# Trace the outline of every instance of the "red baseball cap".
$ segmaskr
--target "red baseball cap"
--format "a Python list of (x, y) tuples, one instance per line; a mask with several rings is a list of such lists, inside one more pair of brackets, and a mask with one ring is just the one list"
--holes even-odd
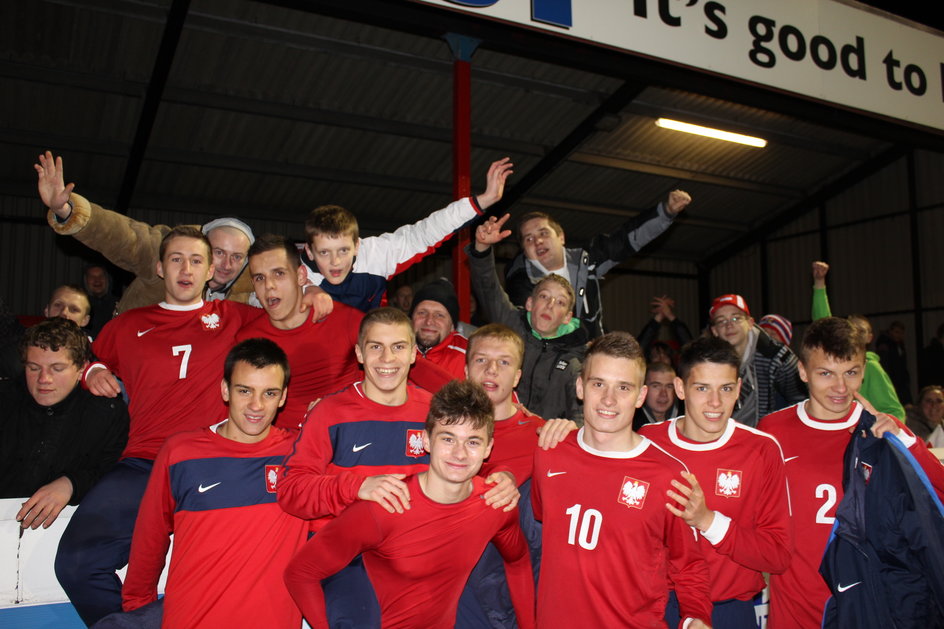
[(715, 313), (720, 307), (728, 305), (733, 306), (745, 312), (750, 317), (751, 315), (745, 299), (741, 296), (736, 294), (726, 294), (718, 297), (713, 300), (709, 313), (709, 318), (713, 317)]

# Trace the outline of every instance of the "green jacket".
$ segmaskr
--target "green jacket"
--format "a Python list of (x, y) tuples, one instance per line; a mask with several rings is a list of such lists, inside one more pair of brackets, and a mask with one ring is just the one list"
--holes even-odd
[[(860, 393), (867, 400), (880, 412), (891, 415), (904, 422), (905, 411), (899, 400), (889, 376), (882, 367), (878, 356), (875, 352), (867, 351), (865, 369)], [(812, 302), (812, 320), (831, 316), (831, 311), (826, 290), (814, 288)]]

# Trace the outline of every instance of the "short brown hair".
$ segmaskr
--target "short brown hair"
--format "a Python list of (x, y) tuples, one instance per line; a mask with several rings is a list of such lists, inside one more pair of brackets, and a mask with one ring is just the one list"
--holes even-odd
[(542, 211), (532, 211), (526, 213), (520, 217), (517, 223), (517, 229), (519, 242), (523, 244), (523, 238), (522, 229), (523, 225), (529, 221), (536, 219), (545, 219), (550, 227), (561, 237), (563, 234), (563, 229), (559, 222), (548, 214)]
[(408, 316), (402, 311), (393, 307), (380, 307), (367, 312), (360, 324), (358, 336), (358, 345), (362, 344), (366, 336), (367, 331), (369, 327), (375, 324), (404, 325), (409, 331), (409, 336), (411, 343), (415, 344), (415, 335), (412, 322)]
[(585, 377), (588, 365), (592, 356), (597, 355), (602, 355), (614, 358), (623, 358), (637, 362), (644, 378), (646, 366), (644, 355), (639, 343), (631, 334), (621, 331), (615, 331), (596, 338), (589, 346), (582, 366), (581, 377)]
[(863, 330), (847, 319), (836, 317), (826, 317), (814, 321), (806, 330), (803, 336), (799, 350), (799, 361), (806, 363), (812, 350), (819, 348), (828, 356), (841, 360), (849, 360), (861, 355), (865, 356), (867, 339)]
[(565, 277), (552, 273), (545, 276), (535, 284), (531, 294), (531, 298), (535, 298), (545, 283), (551, 283), (556, 284), (565, 290), (569, 302), (568, 309), (573, 310), (576, 298), (574, 289), (569, 281)]
[(45, 320), (27, 329), (20, 343), (20, 351), (21, 359), (25, 364), (28, 348), (35, 347), (55, 352), (65, 348), (75, 366), (82, 367), (90, 358), (90, 346), (88, 335), (79, 328), (73, 321), (57, 317)]
[(452, 380), (433, 395), (425, 424), (426, 431), (431, 435), (436, 424), (449, 425), (468, 423), (475, 429), (485, 429), (489, 440), (493, 439), (494, 429), (494, 407), (481, 385), (468, 380)]
[(676, 372), (672, 365), (662, 361), (655, 361), (647, 364), (647, 373), (668, 373), (675, 377)]
[(471, 361), (473, 352), (473, 346), (479, 339), (495, 339), (499, 341), (506, 341), (514, 345), (518, 359), (516, 367), (521, 368), (523, 362), (524, 348), (524, 342), (520, 335), (511, 328), (503, 324), (497, 323), (491, 323), (478, 328), (468, 337), (467, 364)]
[(165, 235), (161, 241), (159, 251), (159, 259), (162, 263), (169, 243), (172, 239), (180, 237), (190, 238), (202, 241), (206, 247), (207, 251), (207, 258), (208, 262), (212, 262), (212, 246), (207, 237), (198, 227), (191, 225), (178, 225), (173, 228)]
[(249, 248), (248, 256), (250, 257), (271, 251), (278, 250), (283, 250), (286, 254), (289, 265), (297, 269), (301, 264), (301, 260), (298, 248), (288, 239), (283, 236), (269, 233), (259, 236)]
[(322, 205), (312, 210), (305, 222), (305, 227), (308, 243), (311, 244), (314, 236), (319, 235), (324, 235), (332, 237), (340, 237), (348, 235), (356, 242), (359, 237), (359, 229), (357, 219), (349, 210), (337, 205)]

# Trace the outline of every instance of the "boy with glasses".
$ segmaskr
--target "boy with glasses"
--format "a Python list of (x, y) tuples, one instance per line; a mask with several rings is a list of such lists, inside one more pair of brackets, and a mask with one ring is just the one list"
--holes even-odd
[(760, 417), (806, 399), (806, 388), (798, 376), (796, 356), (789, 347), (773, 339), (755, 324), (745, 299), (738, 294), (727, 294), (718, 297), (713, 301), (709, 314), (711, 332), (716, 337), (720, 337), (733, 345), (740, 359), (739, 377), (742, 381), (741, 391), (733, 416), (736, 421), (755, 427)]

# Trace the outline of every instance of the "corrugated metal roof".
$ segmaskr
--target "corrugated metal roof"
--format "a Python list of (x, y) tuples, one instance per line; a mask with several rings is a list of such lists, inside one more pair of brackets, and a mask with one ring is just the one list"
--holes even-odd
[[(452, 60), (444, 40), (322, 15), (316, 2), (308, 12), (248, 0), (194, 0), (187, 14), (131, 199), (131, 207), (163, 208), (187, 223), (193, 214), (234, 211), (259, 220), (298, 220), (316, 204), (339, 203), (356, 211), (367, 233), (418, 219), (451, 197)], [(660, 201), (674, 187), (689, 190), (696, 201), (671, 230), (647, 250), (651, 255), (701, 260), (802, 202), (805, 198), (888, 147), (882, 140), (691, 92), (652, 86), (587, 132), (582, 123), (623, 86), (623, 79), (501, 52), (485, 43), (472, 61), (472, 191), (481, 191), (489, 161), (508, 154), (517, 162), (510, 189), (538, 167), (547, 171), (511, 210), (548, 209), (558, 216), (572, 243), (585, 242)], [(0, 28), (0, 69), (5, 96), (0, 103), (0, 166), (8, 193), (30, 196), (36, 185), (29, 163), (46, 146), (65, 155), (67, 179), (106, 204), (113, 203), (126, 180), (134, 142), (171, 2), (167, 0), (37, 0), (6, 4)], [(661, 115), (769, 137), (767, 149), (752, 149), (666, 131), (652, 124)], [(884, 198), (878, 189), (854, 192), (828, 206), (830, 222), (862, 218), (861, 195)], [(570, 153), (554, 164), (542, 160), (572, 133), (584, 133)], [(944, 193), (921, 192), (938, 201)]]

